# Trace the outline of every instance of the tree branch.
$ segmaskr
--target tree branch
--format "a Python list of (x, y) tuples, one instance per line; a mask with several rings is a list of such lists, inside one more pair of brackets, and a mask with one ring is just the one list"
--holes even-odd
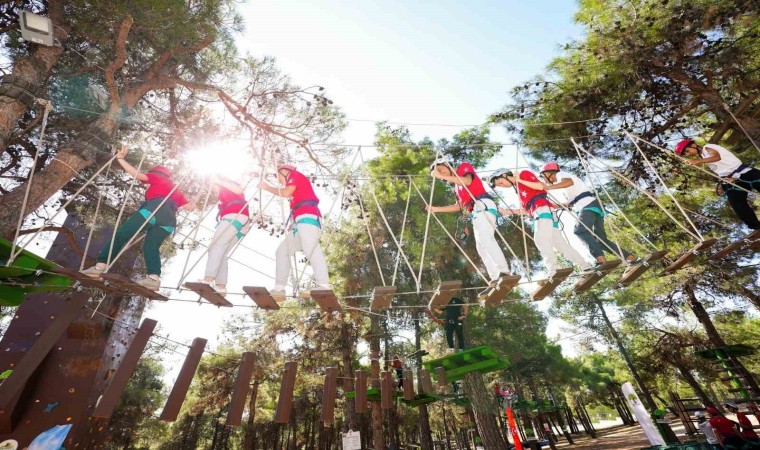
[(105, 77), (108, 88), (111, 101), (111, 111), (115, 108), (120, 108), (120, 95), (115, 80), (115, 74), (117, 70), (121, 69), (126, 62), (127, 56), (126, 43), (129, 32), (134, 21), (131, 15), (127, 15), (120, 25), (116, 41), (116, 57), (112, 63), (105, 68)]
[[(30, 229), (26, 229), (19, 231), (19, 236), (22, 236), (35, 233), (42, 231), (62, 233), (66, 236), (72, 248), (80, 257), (84, 256), (82, 249), (80, 248), (72, 231), (72, 230), (66, 227), (50, 226)], [(90, 259), (88, 257), (88, 262)]]

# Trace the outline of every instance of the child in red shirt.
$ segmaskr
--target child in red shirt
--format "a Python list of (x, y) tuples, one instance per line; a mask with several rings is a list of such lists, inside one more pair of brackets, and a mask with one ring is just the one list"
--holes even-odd
[[(496, 205), (492, 197), (486, 192), (482, 182), (475, 171), (472, 165), (466, 162), (460, 164), (455, 172), (452, 166), (446, 158), (440, 158), (433, 163), (430, 168), (432, 176), (453, 185), (457, 203), (449, 206), (437, 206), (429, 205), (427, 209), (431, 212), (461, 212), (468, 214), (472, 222), (477, 251), (486, 268), (492, 286), (498, 283), (499, 278), (510, 275), (509, 265), (495, 237), (496, 221), (498, 214)], [(484, 295), (491, 290), (487, 289), (480, 294)]]
[(312, 266), (314, 278), (318, 289), (331, 289), (326, 261), (319, 242), (321, 234), (321, 213), (318, 207), (319, 201), (308, 178), (296, 170), (295, 166), (287, 164), (280, 164), (277, 169), (277, 177), (279, 184), (285, 187), (274, 187), (263, 179), (260, 184), (260, 188), (280, 197), (290, 198), (290, 205), (291, 211), (289, 219), (290, 227), (276, 253), (276, 268), (275, 285), (271, 293), (272, 297), (277, 301), (285, 301), (285, 289), (291, 268), (290, 257), (298, 251), (303, 251)]
[(403, 386), (403, 362), (397, 354), (393, 354), (393, 359), (391, 365), (394, 370), (395, 370), (397, 378), (397, 389), (401, 389)]
[(715, 408), (709, 406), (706, 410), (711, 417), (709, 420), (709, 424), (713, 429), (716, 436), (723, 446), (725, 450), (741, 450), (744, 448), (745, 442), (738, 430), (738, 424), (728, 419)]
[(753, 425), (747, 415), (739, 410), (738, 406), (732, 403), (725, 403), (724, 405), (731, 413), (735, 414), (741, 430), (741, 435), (747, 442), (752, 444), (754, 448), (760, 448), (760, 438), (753, 428)]
[(98, 277), (106, 268), (108, 262), (117, 257), (125, 246), (140, 232), (146, 232), (143, 247), (147, 276), (134, 279), (138, 284), (154, 291), (159, 291), (161, 269), (160, 248), (165, 239), (172, 234), (176, 226), (177, 209), (185, 207), (190, 208), (187, 200), (171, 179), (171, 172), (167, 167), (156, 166), (146, 173), (141, 172), (125, 160), (128, 150), (125, 145), (116, 155), (116, 159), (125, 171), (148, 187), (145, 193), (145, 200), (136, 213), (131, 216), (117, 229), (114, 240), (105, 245), (99, 254), (96, 265), (81, 272), (92, 277)]

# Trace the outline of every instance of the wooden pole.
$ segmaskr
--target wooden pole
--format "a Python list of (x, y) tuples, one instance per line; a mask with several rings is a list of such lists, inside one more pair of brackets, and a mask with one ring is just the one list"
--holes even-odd
[(160, 416), (160, 420), (168, 422), (172, 422), (176, 420), (198, 366), (208, 340), (201, 338), (195, 338), (192, 343), (179, 374)]
[(250, 387), (250, 383), (254, 368), (255, 358), (253, 352), (245, 352), (242, 356), (233, 388), (232, 395), (228, 410), (226, 425), (231, 426), (239, 426), (242, 422), (242, 417), (246, 401)]

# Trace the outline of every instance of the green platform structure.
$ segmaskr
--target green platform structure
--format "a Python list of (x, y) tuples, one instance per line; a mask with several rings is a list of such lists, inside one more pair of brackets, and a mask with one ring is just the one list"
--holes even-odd
[(726, 373), (719, 381), (729, 382), (731, 386), (728, 391), (739, 395), (741, 399), (735, 402), (756, 402), (760, 399), (754, 398), (750, 395), (750, 390), (746, 383), (746, 381), (736, 365), (735, 366), (736, 358), (741, 357), (754, 355), (756, 352), (754, 348), (750, 346), (742, 344), (736, 344), (723, 347), (713, 348), (695, 352), (696, 356), (709, 361), (713, 364), (721, 367), (716, 371)]
[(435, 373), (437, 367), (443, 367), (448, 382), (453, 382), (462, 379), (467, 374), (472, 372), (489, 373), (507, 368), (509, 364), (507, 360), (498, 356), (489, 346), (480, 346), (450, 354), (445, 357), (429, 360), (422, 363), (430, 373)]
[[(381, 402), (381, 389), (377, 388), (368, 388), (367, 395), (367, 400), (375, 402)], [(344, 394), (347, 399), (354, 399), (356, 395), (355, 391), (349, 391)], [(394, 389), (393, 397), (395, 398), (403, 396), (403, 392)]]
[(431, 403), (442, 400), (444, 397), (439, 395), (426, 393), (419, 393), (415, 395), (414, 400), (405, 400), (402, 395), (401, 401), (411, 407), (417, 407), (422, 405)]
[(25, 250), (15, 257), (11, 264), (8, 264), (12, 248), (12, 243), (0, 237), (0, 306), (18, 306), (28, 294), (69, 289), (74, 284), (71, 279), (63, 275), (51, 273), (58, 265)]

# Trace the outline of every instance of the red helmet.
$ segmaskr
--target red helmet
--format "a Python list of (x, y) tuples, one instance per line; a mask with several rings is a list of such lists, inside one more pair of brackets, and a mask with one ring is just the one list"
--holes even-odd
[(294, 165), (288, 164), (279, 164), (277, 167), (277, 172), (279, 172), (281, 170), (296, 171), (296, 167)]
[(694, 141), (690, 139), (685, 139), (676, 144), (675, 149), (675, 153), (679, 156), (683, 154), (684, 150), (691, 145), (694, 144)]
[(707, 407), (706, 410), (707, 413), (712, 415), (716, 415), (720, 413), (719, 412), (717, 408), (713, 407)]
[(540, 173), (554, 171), (559, 172), (560, 168), (557, 162), (552, 161), (547, 163), (543, 165), (540, 172), (542, 172)]
[(162, 166), (155, 166), (148, 171), (151, 172), (163, 175), (167, 177), (171, 177), (172, 173), (170, 169), (166, 167)]

